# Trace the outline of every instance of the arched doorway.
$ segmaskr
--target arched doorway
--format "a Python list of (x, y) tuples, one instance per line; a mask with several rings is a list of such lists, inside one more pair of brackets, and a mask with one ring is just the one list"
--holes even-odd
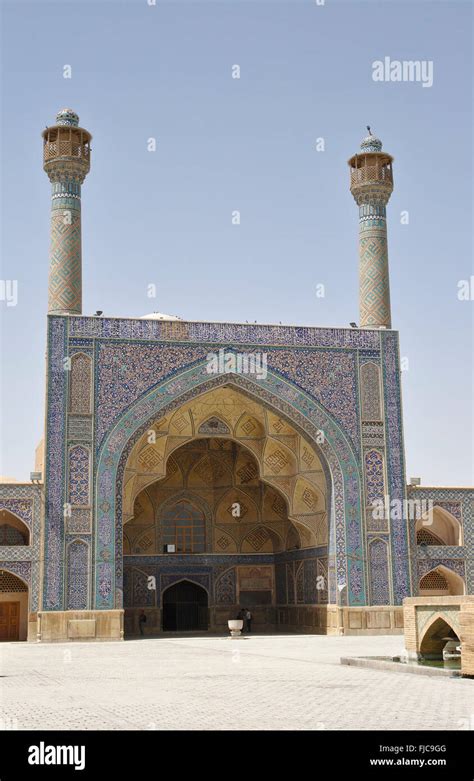
[(25, 582), (15, 575), (5, 570), (0, 570), (0, 642), (27, 640), (28, 593), (28, 587)]
[(163, 594), (163, 631), (192, 631), (207, 630), (209, 621), (208, 616), (208, 596), (206, 590), (197, 584), (187, 580), (182, 580), (167, 588)]

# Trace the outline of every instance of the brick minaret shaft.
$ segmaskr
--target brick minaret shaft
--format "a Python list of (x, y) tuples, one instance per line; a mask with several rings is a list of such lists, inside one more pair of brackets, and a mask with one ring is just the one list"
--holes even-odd
[(393, 190), (392, 156), (382, 151), (382, 141), (371, 134), (369, 127), (369, 135), (361, 142), (361, 151), (348, 161), (350, 168), (350, 189), (359, 208), (359, 327), (364, 328), (391, 328), (391, 317), (386, 214), (386, 206)]
[(82, 263), (81, 240), (81, 186), (90, 168), (90, 142), (92, 137), (89, 132), (79, 127), (79, 116), (68, 108), (57, 113), (56, 124), (43, 130), (43, 166), (52, 184), (50, 261), (48, 295), (48, 312), (52, 314), (82, 314)]

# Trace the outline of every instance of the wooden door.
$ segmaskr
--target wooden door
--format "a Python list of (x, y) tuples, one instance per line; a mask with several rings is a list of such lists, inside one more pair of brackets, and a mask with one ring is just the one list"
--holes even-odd
[(0, 602), (0, 641), (10, 641), (19, 640), (20, 602)]

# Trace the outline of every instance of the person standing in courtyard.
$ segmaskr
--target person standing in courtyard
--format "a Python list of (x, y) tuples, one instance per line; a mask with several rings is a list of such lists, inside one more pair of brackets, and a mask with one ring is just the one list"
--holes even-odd
[(253, 617), (251, 612), (249, 609), (245, 609), (245, 615), (246, 631), (251, 632), (251, 625)]
[(140, 635), (143, 636), (144, 634), (144, 626), (147, 620), (146, 614), (145, 614), (144, 610), (142, 610), (139, 616), (139, 625)]

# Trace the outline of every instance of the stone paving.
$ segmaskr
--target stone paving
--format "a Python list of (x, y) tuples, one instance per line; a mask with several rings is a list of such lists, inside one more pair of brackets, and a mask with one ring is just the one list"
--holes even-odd
[(371, 730), (449, 730), (474, 729), (474, 680), (437, 678), (343, 666), (339, 662), (340, 656), (393, 655), (402, 651), (402, 636), (334, 637), (303, 635), (256, 635), (244, 640), (213, 636), (168, 637), (108, 643), (49, 644), (5, 643), (0, 644), (0, 729), (120, 729), (315, 730), (352, 729)]

